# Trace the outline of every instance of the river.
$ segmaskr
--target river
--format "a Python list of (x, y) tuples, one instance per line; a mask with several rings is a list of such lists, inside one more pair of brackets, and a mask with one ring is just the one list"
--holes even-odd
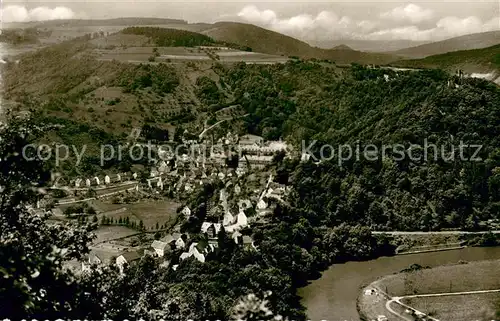
[(384, 257), (369, 261), (361, 262), (352, 262), (332, 265), (328, 270), (324, 271), (321, 278), (313, 281), (306, 287), (299, 289), (298, 293), (302, 298), (302, 302), (307, 309), (308, 320), (317, 321), (326, 320), (331, 321), (360, 320), (356, 307), (356, 301), (362, 287), (382, 276), (398, 272), (414, 263), (433, 267), (447, 264), (456, 263), (461, 260), (468, 261), (475, 261), (500, 259), (500, 247), (486, 248), (469, 247), (464, 249), (388, 257)]

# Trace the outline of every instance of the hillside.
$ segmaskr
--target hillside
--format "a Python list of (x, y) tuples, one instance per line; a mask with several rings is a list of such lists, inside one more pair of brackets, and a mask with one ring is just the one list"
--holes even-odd
[(328, 59), (340, 63), (349, 63), (353, 62), (364, 63), (384, 63), (395, 60), (392, 55), (366, 53), (354, 50), (346, 46), (340, 46), (340, 48), (324, 49), (312, 47), (307, 43), (291, 37), (269, 30), (249, 24), (230, 22), (220, 22), (214, 24), (212, 28), (207, 29), (200, 32), (217, 40), (229, 42), (245, 46), (251, 47), (253, 51), (276, 55), (294, 56), (306, 58)]
[(462, 69), (467, 73), (485, 73), (493, 72), (499, 74), (500, 72), (500, 44), (487, 48), (470, 50), (458, 51), (437, 55), (430, 56), (422, 59), (402, 60), (392, 64), (403, 67), (422, 68), (440, 68), (454, 72), (458, 69)]
[(153, 27), (129, 27), (122, 30), (121, 33), (134, 35), (145, 36), (152, 39), (157, 46), (164, 47), (184, 46), (188, 47), (201, 46), (208, 46), (215, 43), (213, 39), (205, 35), (198, 33), (184, 30)]
[(404, 49), (392, 52), (393, 54), (411, 58), (422, 58), (428, 56), (442, 54), (450, 52), (468, 50), (486, 48), (500, 43), (500, 29), (499, 31), (495, 31), (471, 34), (453, 38), (442, 41), (432, 43)]
[(249, 24), (230, 22), (217, 22), (210, 28), (200, 32), (217, 40), (236, 43), (250, 47), (255, 51), (272, 54), (294, 56), (313, 56), (317, 51), (306, 43), (291, 37), (282, 34)]

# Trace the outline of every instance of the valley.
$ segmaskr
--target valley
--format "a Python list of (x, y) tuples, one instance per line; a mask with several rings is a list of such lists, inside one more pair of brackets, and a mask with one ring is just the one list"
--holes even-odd
[[(12, 290), (0, 289), (1, 298), (23, 299), (24, 287), (13, 286), (38, 277), (36, 271), (24, 270), (17, 248), (29, 251), (28, 260), (40, 260), (45, 279), (33, 285), (55, 301), (69, 300), (64, 312), (76, 318), (121, 318), (238, 320), (235, 310), (247, 300), (259, 300), (271, 320), (372, 320), (384, 314), (389, 320), (412, 319), (406, 308), (425, 312), (436, 320), (451, 320), (467, 309), (453, 310), (448, 305), (486, 306), (469, 317), (493, 318), (497, 308), (494, 293), (473, 293), (456, 301), (444, 295), (428, 300), (424, 295), (497, 289), (500, 235), (498, 230), (500, 195), (500, 104), (498, 45), (491, 42), (496, 33), (476, 35), (447, 42), (447, 53), (439, 53), (431, 43), (398, 52), (364, 52), (341, 45), (327, 50), (258, 26), (238, 22), (194, 23), (172, 19), (125, 18), (104, 20), (65, 20), (14, 24), (2, 50), (2, 110), (9, 126), (2, 126), (1, 156), (2, 218), (1, 246), (15, 245), (2, 253), (21, 274), (5, 274)], [(27, 308), (17, 301), (6, 306), (0, 299), (0, 311), (57, 317), (62, 315), (50, 303)], [(463, 144), (480, 147), (473, 162), (469, 151), (442, 152)], [(62, 299), (51, 284), (59, 284), (59, 275), (72, 285)], [(27, 144), (33, 146), (31, 158), (25, 156)], [(356, 160), (351, 151), (364, 149)], [(405, 153), (385, 147), (399, 145)], [(366, 294), (374, 287), (378, 295)], [(43, 149), (57, 152), (43, 155)], [(64, 157), (58, 151), (67, 147)]]

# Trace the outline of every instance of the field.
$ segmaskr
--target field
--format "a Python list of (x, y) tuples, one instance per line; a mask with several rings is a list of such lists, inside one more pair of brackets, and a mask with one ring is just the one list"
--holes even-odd
[(437, 267), (432, 269), (422, 269), (414, 272), (394, 274), (373, 283), (383, 290), (387, 289), (389, 296), (402, 296), (420, 294), (425, 294), (485, 290), (500, 289), (500, 279), (497, 272), (500, 271), (500, 259), (493, 261), (486, 261)]
[[(148, 59), (153, 55), (153, 46), (125, 47), (120, 46), (112, 49), (96, 49), (92, 52), (97, 55), (97, 59), (105, 61), (114, 60), (132, 63), (149, 63)], [(155, 59), (155, 63), (164, 62), (199, 61), (211, 61), (212, 59), (203, 50), (196, 48), (174, 47), (158, 47), (158, 55)], [(234, 50), (229, 50), (220, 50), (212, 51), (219, 56), (219, 61), (229, 63), (243, 61), (249, 63), (285, 63), (289, 58), (275, 55)]]
[(167, 227), (172, 225), (175, 221), (177, 216), (177, 208), (181, 205), (173, 201), (165, 201), (143, 200), (138, 203), (132, 204), (115, 204), (99, 201), (93, 201), (93, 206), (102, 213), (98, 215), (99, 220), (104, 215), (108, 218), (112, 218), (116, 220), (120, 218), (124, 219), (127, 215), (131, 221), (134, 220), (138, 221), (142, 220), (147, 230), (155, 229), (157, 224), (161, 227), (162, 225)]
[(425, 298), (418, 298), (404, 299), (402, 302), (409, 305), (442, 321), (453, 320), (485, 320), (494, 320), (500, 301), (500, 293), (488, 293), (486, 294), (478, 294), (458, 296), (452, 296)]
[(120, 226), (101, 226), (94, 232), (97, 236), (93, 243), (96, 244), (101, 243), (118, 238), (126, 237), (137, 233), (138, 232), (134, 230), (126, 227)]

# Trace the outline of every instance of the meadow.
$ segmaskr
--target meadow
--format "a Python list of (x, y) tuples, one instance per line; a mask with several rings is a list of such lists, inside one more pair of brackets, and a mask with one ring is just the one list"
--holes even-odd
[(500, 289), (500, 279), (497, 274), (500, 269), (500, 260), (482, 261), (460, 264), (442, 266), (430, 269), (422, 269), (411, 272), (400, 273), (388, 276), (375, 282), (374, 285), (385, 291), (387, 289), (389, 296), (402, 296), (422, 294), (488, 290)]

